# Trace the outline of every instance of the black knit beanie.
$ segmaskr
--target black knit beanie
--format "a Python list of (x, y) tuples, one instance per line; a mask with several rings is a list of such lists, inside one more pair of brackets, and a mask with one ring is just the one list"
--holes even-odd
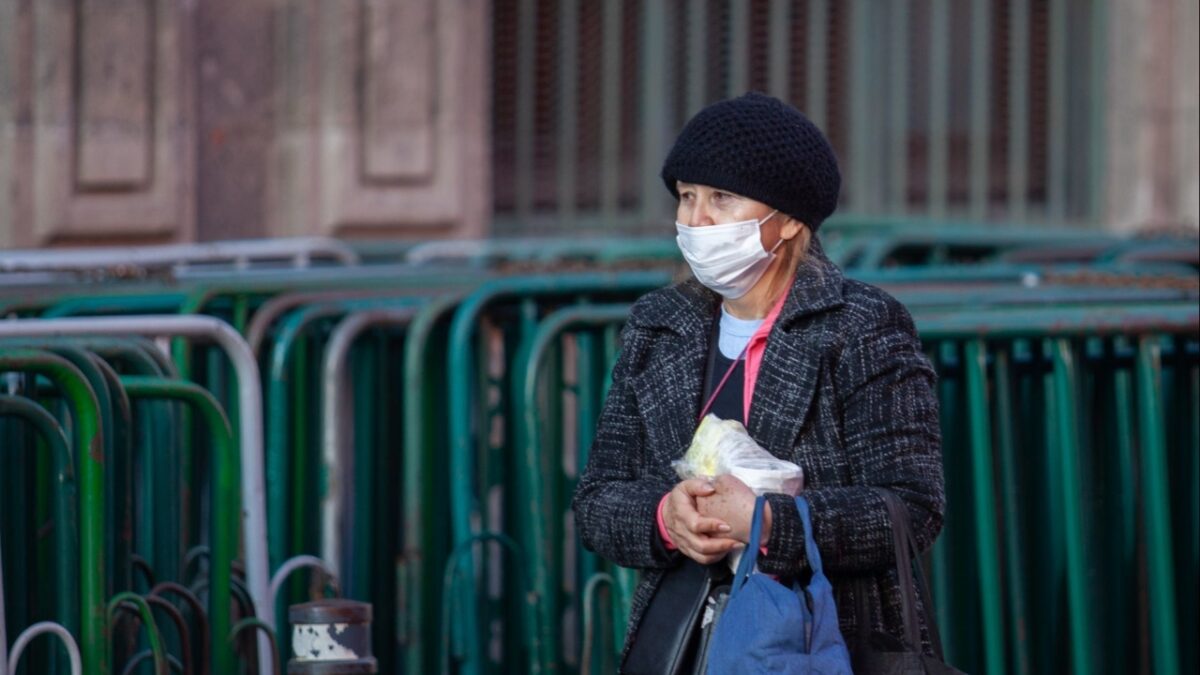
[(706, 106), (686, 124), (664, 162), (661, 175), (669, 191), (678, 200), (676, 180), (723, 189), (764, 203), (803, 222), (814, 231), (836, 208), (841, 180), (837, 161), (829, 142), (818, 128), (797, 109), (771, 96), (754, 92), (736, 98), (722, 101)]

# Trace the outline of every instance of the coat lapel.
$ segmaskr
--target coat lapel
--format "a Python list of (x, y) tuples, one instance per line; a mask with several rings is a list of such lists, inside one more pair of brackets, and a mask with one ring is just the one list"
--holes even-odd
[(661, 337), (656, 341), (655, 352), (635, 379), (634, 388), (640, 410), (645, 422), (650, 447), (654, 453), (667, 453), (671, 459), (681, 457), (691, 442), (701, 404), (700, 399), (709, 346), (711, 323), (716, 312), (716, 295), (692, 280), (673, 288), (664, 298), (665, 303), (651, 316), (633, 317), (633, 321), (642, 327), (661, 331)]
[(799, 268), (788, 297), (769, 336), (750, 407), (747, 427), (751, 435), (773, 454), (784, 459), (792, 459), (794, 442), (806, 419), (819, 382), (825, 346), (822, 332), (805, 330), (807, 323), (815, 319), (815, 315), (842, 304), (842, 274), (824, 254), (815, 238), (807, 261)]

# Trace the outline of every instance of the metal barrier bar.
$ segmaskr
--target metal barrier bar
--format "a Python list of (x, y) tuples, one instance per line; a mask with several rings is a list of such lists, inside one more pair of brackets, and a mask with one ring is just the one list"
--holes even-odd
[(345, 482), (350, 473), (348, 466), (353, 462), (354, 444), (353, 425), (348, 423), (346, 407), (351, 403), (345, 395), (338, 395), (347, 381), (348, 356), (353, 343), (366, 329), (383, 326), (407, 326), (417, 310), (414, 306), (406, 308), (366, 310), (349, 314), (339, 322), (332, 332), (324, 351), (322, 370), (323, 391), (322, 404), (322, 472), (325, 477), (325, 491), (321, 500), (321, 555), (334, 576), (341, 578), (342, 551), (347, 548), (345, 540), (353, 530), (345, 517), (346, 505)]
[[(34, 372), (48, 377), (63, 392), (72, 416), (72, 437), (75, 459), (79, 461), (80, 522), (79, 587), (80, 599), (79, 632), (83, 646), (83, 661), (86, 672), (106, 675), (109, 671), (104, 604), (105, 584), (105, 499), (102, 429), (97, 395), (80, 369), (63, 357), (38, 350), (19, 348), (0, 350), (0, 371)], [(24, 320), (0, 322), (0, 337), (22, 334), (11, 327), (29, 324)]]
[[(223, 409), (210, 392), (192, 383), (162, 378), (141, 376), (123, 376), (120, 382), (130, 397), (136, 399), (170, 399), (184, 402), (198, 411), (210, 433), (213, 443), (210, 500), (213, 513), (210, 524), (212, 559), (210, 566), (209, 618), (212, 632), (218, 636), (228, 634), (230, 629), (231, 593), (231, 564), (237, 556), (237, 533), (240, 514), (237, 480), (238, 453), (230, 424)], [(213, 674), (233, 672), (233, 655), (226, 641), (218, 639), (211, 642), (210, 662)]]
[[(533, 654), (540, 652), (537, 637), (540, 633), (536, 626), (537, 614), (530, 606), (537, 602), (536, 594), (530, 588), (530, 583), (522, 571), (527, 569), (520, 549), (510, 537), (500, 532), (480, 532), (457, 544), (448, 556), (442, 580), (442, 604), (446, 611), (442, 612), (440, 662), (440, 674), (450, 675), (451, 635), (448, 618), (454, 614), (454, 583), (464, 560), (473, 561), (472, 546), (486, 542), (495, 542), (508, 551), (514, 562), (513, 567), (517, 572), (522, 590), (522, 618), (527, 628), (524, 634), (524, 646)], [(531, 673), (542, 673), (538, 662), (535, 658), (531, 663)]]
[(72, 360), (72, 352), (78, 351), (81, 357), (80, 368), (90, 378), (89, 368), (82, 365), (83, 359), (90, 361), (90, 369), (97, 371), (97, 382), (93, 384), (100, 398), (102, 411), (105, 406), (105, 396), (111, 401), (111, 415), (107, 417), (106, 431), (111, 433), (111, 444), (106, 446), (106, 455), (109, 461), (111, 519), (116, 535), (109, 540), (113, 550), (110, 577), (113, 591), (133, 590), (134, 555), (132, 538), (134, 525), (133, 506), (133, 478), (132, 409), (128, 397), (119, 382), (119, 377), (108, 363), (94, 354), (74, 348), (60, 347), (56, 350)]
[[(134, 517), (143, 516), (147, 522), (135, 522), (135, 544), (138, 551), (164, 579), (179, 577), (183, 541), (175, 533), (181, 521), (181, 501), (187, 501), (190, 496), (190, 485), (174, 487), (180, 467), (172, 408), (166, 406), (164, 415), (148, 414), (139, 426), (140, 446), (135, 453), (136, 461), (141, 467), (140, 502), (154, 506), (149, 513), (135, 511)], [(120, 364), (127, 374), (176, 379), (174, 366), (164, 352), (144, 338), (84, 338), (71, 339), (71, 343), (87, 350), (116, 365)], [(147, 402), (142, 408), (156, 408)]]
[[(632, 272), (623, 274), (591, 274), (554, 277), (519, 277), (488, 282), (468, 296), (457, 310), (451, 324), (448, 382), (450, 402), (449, 450), (451, 461), (452, 530), (455, 542), (460, 544), (480, 529), (482, 510), (474, 490), (476, 461), (472, 449), (472, 412), (473, 346), (476, 319), (489, 305), (501, 299), (516, 297), (563, 297), (575, 294), (640, 293), (665, 285), (671, 279), (665, 274), (649, 272)], [(464, 600), (463, 629), (468, 637), (466, 641), (467, 654), (463, 666), (465, 673), (476, 673), (481, 666), (483, 655), (477, 638), (479, 631), (474, 602), (474, 578), (467, 578), (463, 584)]]
[[(267, 536), (264, 492), (262, 440), (262, 399), (257, 364), (245, 341), (225, 322), (210, 317), (149, 315), (132, 317), (32, 320), (22, 319), (0, 322), (0, 337), (28, 337), (94, 335), (182, 336), (213, 341), (222, 348), (234, 364), (238, 385), (239, 426), (244, 545), (248, 586), (260, 615), (272, 622), (271, 612), (260, 609), (269, 607), (269, 577), (266, 546)], [(103, 528), (85, 519), (81, 527), (85, 551), (101, 539)], [(259, 660), (263, 672), (271, 668), (269, 645), (260, 637)], [(96, 467), (96, 477), (81, 471), (81, 482), (86, 486), (93, 480), (102, 480)], [(90, 580), (86, 575), (82, 585), (87, 598)], [(85, 628), (85, 652), (92, 636)], [(100, 566), (84, 571), (89, 575), (104, 568)], [(91, 628), (103, 633), (102, 623)]]
[(1077, 400), (1078, 382), (1076, 359), (1067, 339), (1059, 338), (1051, 342), (1055, 407), (1057, 415), (1049, 420), (1057, 429), (1057, 441), (1054, 460), (1059, 463), (1059, 475), (1062, 483), (1060, 508), (1065, 524), (1068, 602), (1071, 623), (1072, 671), (1086, 675), (1094, 671), (1092, 660), (1094, 636), (1092, 607), (1084, 571), (1090, 559), (1082, 513), (1082, 484)]
[(979, 586), (987, 671), (997, 673), (1009, 672), (1006, 667), (1001, 594), (1002, 585), (999, 565), (1000, 561), (998, 523), (994, 490), (995, 480), (992, 467), (993, 458), (991, 414), (989, 407), (987, 367), (988, 349), (983, 339), (974, 339), (965, 344), (964, 364), (966, 379), (971, 448), (972, 490), (974, 497), (973, 509), (979, 568)]
[(1024, 565), (1026, 550), (1021, 534), (1024, 530), (1021, 524), (1022, 513), (1019, 507), (1018, 486), (1018, 468), (1013, 426), (1015, 418), (1012, 403), (1012, 345), (996, 350), (994, 378), (996, 415), (1000, 423), (997, 427), (997, 450), (999, 457), (1000, 481), (1002, 496), (1001, 501), (1003, 516), (1002, 524), (1005, 571), (1008, 582), (1005, 586), (1009, 618), (1009, 642), (1013, 654), (1014, 672), (1023, 675), (1031, 673), (1029, 638), (1031, 618), (1028, 611), (1026, 571)]
[[(23, 396), (0, 394), (0, 416), (14, 416), (25, 420), (44, 439), (54, 467), (53, 514), (55, 547), (54, 570), (55, 615), (62, 626), (77, 625), (79, 615), (79, 580), (78, 553), (76, 544), (77, 530), (76, 493), (73, 460), (66, 432), (53, 415), (36, 402)], [(0, 616), (0, 668), (9, 661), (4, 653), (7, 645), (3, 627), (3, 617)], [(0, 615), (4, 612), (2, 597), (0, 597)]]
[(326, 257), (345, 265), (358, 264), (358, 255), (342, 242), (331, 238), (311, 237), (229, 241), (206, 243), (47, 250), (35, 249), (0, 252), (0, 273), (39, 271), (66, 271), (89, 272), (105, 268), (124, 274), (131, 268), (156, 268), (220, 262), (232, 263), (243, 268), (254, 260), (275, 260), (289, 257), (297, 267), (307, 267), (314, 257)]
[[(542, 475), (545, 462), (541, 445), (541, 421), (538, 414), (537, 393), (540, 373), (546, 353), (566, 328), (576, 326), (600, 326), (624, 321), (632, 305), (612, 306), (585, 306), (557, 311), (542, 321), (514, 360), (514, 398), (520, 402), (522, 414), (517, 418), (515, 442), (518, 450), (517, 479), (518, 502), (528, 510), (521, 519), (526, 525), (523, 545), (533, 565), (533, 588), (539, 600), (540, 626), (543, 632), (539, 641), (543, 651), (538, 655), (543, 668), (549, 669), (562, 660), (558, 638), (558, 595), (554, 579), (562, 578), (549, 563), (551, 539), (547, 525), (545, 509), (558, 506), (543, 493), (545, 484), (554, 480), (551, 476)], [(559, 467), (561, 462), (549, 462), (552, 467)]]
[[(0, 612), (0, 674), (6, 675), (10, 673), (15, 675), (22, 655), (32, 639), (42, 634), (51, 634), (60, 638), (68, 655), (70, 671), (72, 675), (83, 675), (82, 662), (79, 649), (72, 634), (62, 626), (51, 622), (40, 622), (32, 625), (19, 635), (13, 646), (11, 656), (6, 659), (2, 612)], [(3, 608), (2, 585), (0, 581), (0, 609)]]
[(417, 673), (428, 672), (438, 655), (426, 633), (428, 627), (441, 625), (438, 590), (427, 580), (434, 577), (430, 570), (442, 570), (442, 551), (447, 548), (444, 528), (435, 526), (445, 520), (445, 500), (434, 500), (437, 488), (432, 477), (446, 474), (436, 469), (438, 430), (434, 428), (436, 401), (443, 400), (437, 386), (441, 379), (437, 373), (426, 374), (431, 365), (446, 362), (430, 352), (446, 343), (438, 338), (438, 326), (447, 322), (463, 296), (452, 294), (431, 300), (414, 315), (406, 335), (404, 350), (404, 387), (407, 394), (403, 400), (403, 488), (400, 494), (404, 539), (399, 576), (399, 610), (401, 624), (398, 628), (406, 672)]
[(143, 597), (129, 591), (117, 593), (108, 603), (108, 623), (110, 627), (115, 626), (117, 611), (124, 609), (137, 614), (146, 630), (146, 639), (150, 644), (150, 652), (154, 657), (154, 675), (170, 675), (170, 670), (167, 661), (167, 647), (162, 644), (162, 633), (158, 632), (158, 626), (154, 619), (154, 615)]
[[(1139, 408), (1142, 492), (1146, 523), (1148, 580), (1150, 599), (1150, 626), (1154, 672), (1175, 675), (1180, 672), (1179, 647), (1176, 631), (1177, 622), (1167, 470), (1165, 430), (1165, 419), (1161, 394), (1161, 349), (1153, 337), (1145, 336), (1139, 341), (1136, 371)], [(1194, 603), (1194, 597), (1184, 601)]]
[(293, 358), (293, 352), (302, 345), (305, 330), (315, 321), (337, 317), (355, 309), (394, 306), (408, 302), (416, 302), (416, 298), (401, 296), (356, 297), (348, 293), (338, 302), (331, 294), (323, 303), (298, 307), (291, 311), (280, 325), (271, 349), (269, 360), (266, 421), (268, 430), (265, 462), (267, 479), (267, 497), (269, 526), (272, 533), (269, 548), (272, 561), (281, 561), (287, 556), (287, 518), (300, 512), (287, 510), (287, 493), (289, 448), (302, 448), (307, 445), (294, 437), (296, 429), (289, 433), (289, 421), (303, 420), (301, 416), (290, 417), (289, 394), (305, 394), (304, 386), (291, 387), (287, 369), (293, 365), (300, 367), (305, 365), (304, 358)]

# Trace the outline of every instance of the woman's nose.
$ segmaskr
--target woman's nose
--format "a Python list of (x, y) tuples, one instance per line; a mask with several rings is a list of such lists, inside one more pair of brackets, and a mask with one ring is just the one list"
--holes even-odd
[(709, 209), (702, 203), (697, 203), (692, 207), (687, 224), (693, 227), (709, 226), (715, 224), (715, 222)]

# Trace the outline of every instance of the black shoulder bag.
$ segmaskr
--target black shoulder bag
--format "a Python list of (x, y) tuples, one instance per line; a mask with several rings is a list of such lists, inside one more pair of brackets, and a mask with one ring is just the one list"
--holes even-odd
[[(855, 674), (878, 675), (962, 675), (962, 672), (944, 662), (939, 630), (932, 609), (932, 599), (928, 589), (928, 583), (912, 531), (908, 512), (900, 498), (888, 489), (873, 488), (886, 502), (891, 523), (900, 590), (905, 639), (901, 641), (888, 634), (872, 631), (868, 595), (868, 581), (860, 579), (855, 581), (855, 593), (857, 601), (858, 626), (857, 635), (853, 636), (852, 664)], [(921, 649), (920, 618), (915, 603), (919, 591), (927, 612), (927, 624), (933, 649), (936, 657), (925, 655)], [(918, 584), (914, 588), (914, 572)]]

